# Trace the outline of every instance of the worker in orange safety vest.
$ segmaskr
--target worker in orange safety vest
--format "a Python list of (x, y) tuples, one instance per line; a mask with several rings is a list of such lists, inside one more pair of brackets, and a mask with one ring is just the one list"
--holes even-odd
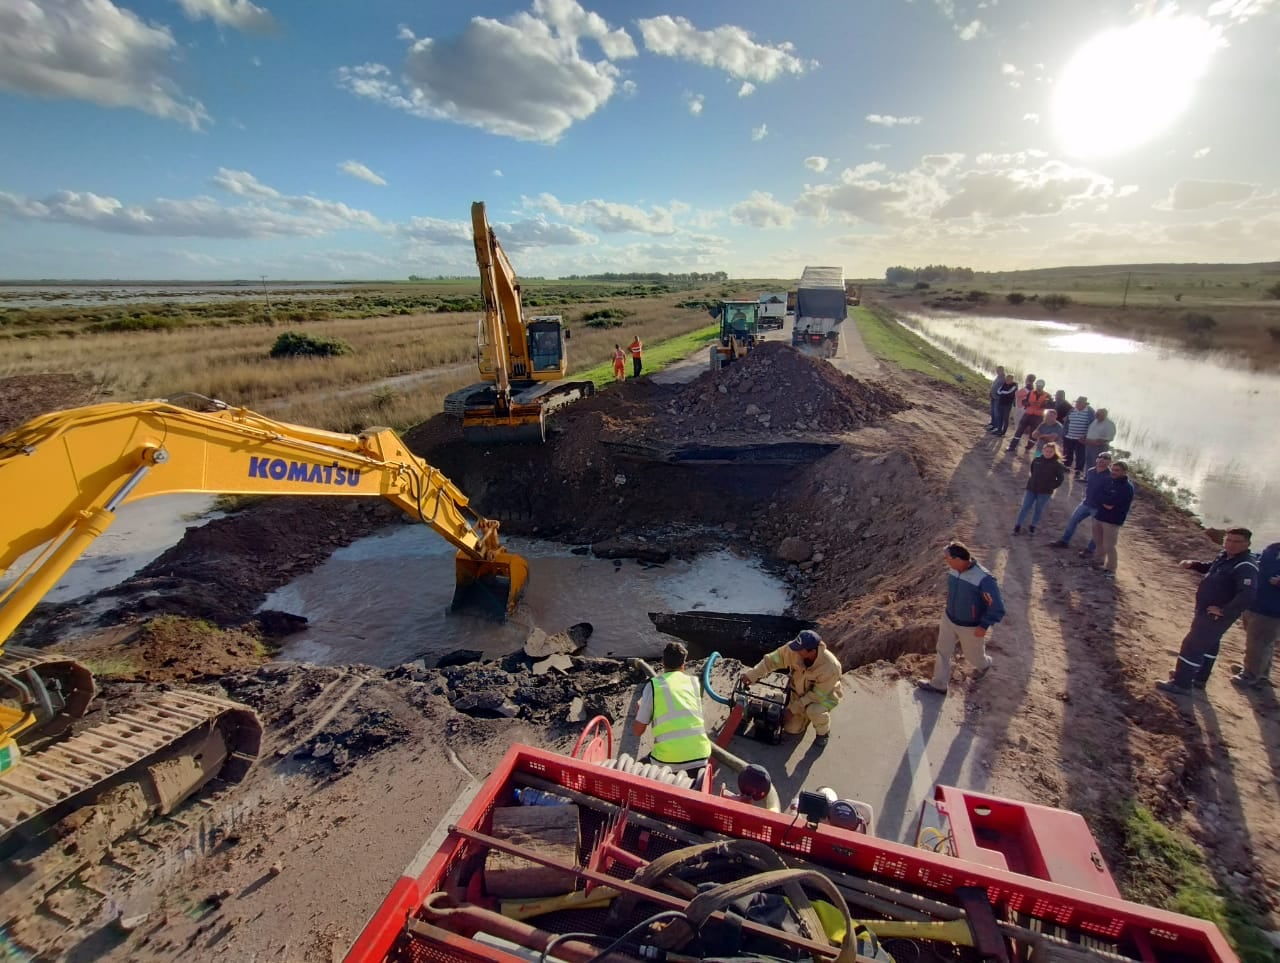
[(614, 376), (616, 381), (621, 381), (625, 380), (625, 363), (626, 355), (619, 344), (615, 344), (615, 349), (612, 355)]
[(640, 376), (642, 367), (642, 343), (637, 333), (629, 346), (628, 350), (631, 356), (633, 364), (633, 377), (637, 378)]

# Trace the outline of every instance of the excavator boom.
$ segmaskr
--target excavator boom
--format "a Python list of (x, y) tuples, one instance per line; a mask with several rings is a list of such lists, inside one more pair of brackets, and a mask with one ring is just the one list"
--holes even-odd
[(95, 692), (91, 673), (77, 662), (45, 651), (4, 644), (25, 617), (126, 504), (158, 494), (193, 493), (383, 497), (457, 547), (454, 608), (486, 603), (506, 615), (515, 605), (529, 576), (527, 561), (500, 546), (497, 522), (474, 514), (465, 495), (439, 471), (413, 454), (391, 428), (372, 428), (357, 434), (336, 433), (275, 421), (254, 412), (202, 399), (207, 410), (194, 410), (169, 401), (103, 404), (42, 415), (0, 439), (0, 573), (31, 552), (35, 556), (0, 595), (0, 854), (6, 858), (0, 877), (0, 926), (49, 885), (61, 865), (47, 851), (19, 858), (23, 846), (39, 850), (41, 828), (110, 792), (118, 796), (127, 785), (139, 821), (172, 808), (212, 778), (237, 779), (246, 772), (259, 751), (261, 727), (251, 709), (225, 700), (176, 692), (45, 749), (44, 745), (85, 712)]

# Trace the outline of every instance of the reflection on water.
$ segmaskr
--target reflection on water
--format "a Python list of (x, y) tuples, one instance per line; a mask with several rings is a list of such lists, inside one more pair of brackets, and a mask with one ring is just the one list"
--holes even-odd
[(724, 551), (661, 566), (645, 566), (629, 559), (621, 563), (572, 554), (568, 547), (534, 540), (510, 539), (506, 546), (530, 561), (531, 579), (514, 618), (504, 623), (449, 610), (454, 588), (454, 549), (420, 526), (406, 526), (390, 533), (371, 536), (336, 551), (325, 563), (269, 596), (261, 607), (301, 614), (311, 620), (307, 630), (289, 638), (279, 658), (328, 664), (363, 663), (389, 667), (419, 658), (432, 659), (459, 649), (476, 649), (488, 656), (501, 656), (520, 648), (534, 625), (552, 634), (580, 621), (595, 626), (586, 655), (656, 655), (668, 638), (657, 633), (646, 612), (698, 609), (780, 615), (790, 602), (784, 586), (753, 561), (740, 559)]
[(1190, 354), (1173, 348), (1116, 337), (1058, 321), (1035, 321), (989, 316), (954, 317), (912, 313), (904, 320), (925, 338), (964, 362), (992, 374), (997, 364), (1018, 375), (1031, 372), (1044, 379), (1049, 392), (1066, 389), (1069, 399), (1084, 393), (1095, 407), (1106, 406), (1117, 425), (1116, 447), (1129, 451), (1159, 475), (1168, 475), (1197, 495), (1195, 509), (1207, 525), (1240, 524), (1255, 530), (1255, 543), (1264, 545), (1280, 536), (1280, 447), (1275, 438), (1273, 413), (1280, 408), (1280, 375), (1249, 370), (1226, 356)]

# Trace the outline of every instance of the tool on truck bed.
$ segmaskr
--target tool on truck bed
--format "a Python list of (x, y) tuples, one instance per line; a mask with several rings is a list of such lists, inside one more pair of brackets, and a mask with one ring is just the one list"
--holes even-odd
[[(1015, 850), (1053, 849), (1051, 839), (1016, 837), (1018, 802), (985, 796), (971, 811), (976, 819), (996, 805), (1005, 828), (1008, 866), (928, 851), (749, 806), (742, 802), (668, 785), (601, 766), (613, 753), (608, 722), (597, 717), (584, 732), (571, 758), (516, 744), (470, 802), (449, 815), (370, 920), (345, 959), (350, 963), (429, 960), (433, 963), (507, 963), (553, 959), (575, 963), (716, 960), (898, 961), (1137, 963), (1228, 963), (1236, 957), (1212, 924), (1059, 883), (1051, 868), (1024, 860), (1025, 873), (1013, 871)], [(580, 840), (575, 854), (552, 853), (535, 838), (515, 838), (495, 816), (516, 803), (516, 789), (533, 787), (563, 797), (570, 837)], [(520, 901), (494, 901), (485, 874), (496, 852), (504, 874), (513, 864), (526, 866), (532, 879), (575, 880), (574, 888)], [(980, 839), (987, 829), (943, 798), (962, 837), (970, 824)], [(1031, 813), (1031, 825), (1054, 829), (1046, 814)]]

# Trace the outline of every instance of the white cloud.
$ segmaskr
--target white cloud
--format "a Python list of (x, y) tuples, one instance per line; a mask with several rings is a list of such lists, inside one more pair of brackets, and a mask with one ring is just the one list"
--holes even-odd
[(405, 223), (398, 226), (398, 233), (403, 237), (412, 241), (435, 245), (455, 245), (471, 243), (473, 239), (470, 223), (460, 221), (451, 221), (429, 217), (413, 216)]
[(627, 79), (620, 84), (619, 89), (622, 95), (628, 97), (634, 96), (638, 88), (635, 81)]
[(1038, 113), (1028, 112), (1023, 115), (1022, 120), (1035, 124), (1039, 124), (1040, 120), (1040, 116)]
[(869, 143), (865, 145), (865, 149), (872, 151), (880, 151), (892, 146), (886, 143)]
[(563, 202), (548, 192), (534, 197), (521, 198), (525, 207), (548, 212), (554, 216), (574, 224), (586, 224), (604, 233), (641, 233), (655, 235), (670, 235), (676, 233), (674, 215), (679, 211), (688, 211), (688, 205), (678, 204), (646, 210), (636, 206), (597, 199), (587, 200), (576, 204)]
[(494, 229), (500, 238), (505, 249), (514, 251), (537, 247), (572, 246), (592, 245), (598, 242), (595, 237), (573, 226), (549, 222), (545, 217), (539, 216), (534, 218), (511, 223), (495, 224)]
[[(619, 71), (610, 61), (637, 55), (634, 43), (625, 30), (611, 28), (599, 15), (585, 11), (575, 0), (534, 0), (531, 13), (519, 12), (503, 21), (474, 16), (460, 35), (443, 40), (418, 38), (409, 46), (401, 83), (393, 79), (387, 66), (373, 63), (339, 68), (338, 84), (359, 96), (429, 119), (447, 120), (521, 140), (555, 143), (571, 125), (590, 116), (610, 99), (619, 86)], [(582, 55), (581, 41), (594, 41), (606, 58), (593, 62)]]
[(197, 129), (211, 120), (201, 102), (185, 96), (171, 77), (172, 59), (177, 52), (177, 43), (168, 28), (147, 24), (131, 11), (117, 7), (109, 0), (3, 0), (0, 4), (0, 88), (23, 94), (83, 100), (108, 108), (129, 107)]
[(220, 25), (248, 32), (264, 33), (273, 30), (276, 25), (273, 17), (267, 10), (247, 0), (177, 0), (188, 18), (194, 20), (207, 18)]
[(637, 21), (646, 49), (655, 54), (678, 58), (722, 70), (737, 79), (768, 83), (787, 73), (800, 74), (816, 66), (816, 61), (801, 59), (794, 54), (794, 45), (788, 42), (772, 45), (757, 43), (749, 32), (737, 26), (727, 25), (704, 31), (698, 29), (686, 18), (663, 15)]
[(952, 218), (979, 215), (996, 218), (1055, 215), (1090, 201), (1109, 198), (1113, 192), (1113, 181), (1101, 175), (1056, 161), (1047, 161), (1033, 169), (1019, 167), (965, 171), (958, 179), (958, 189), (935, 213), (935, 217)]
[(813, 171), (821, 173), (825, 171), (829, 164), (829, 159), (825, 157), (816, 155), (805, 158), (804, 165)]
[(1208, 155), (1211, 151), (1210, 147), (1206, 146), (1196, 150), (1192, 155), (1193, 159), (1201, 159)]
[(742, 98), (749, 96), (755, 92), (756, 86), (748, 81), (743, 81), (738, 91), (738, 97)]
[(768, 129), (767, 124), (763, 123), (761, 125), (752, 128), (751, 139), (757, 142), (761, 141), (767, 137), (768, 133)]
[(759, 228), (785, 228), (790, 226), (794, 217), (794, 211), (789, 207), (775, 200), (771, 193), (758, 191), (754, 191), (747, 200), (734, 205), (730, 210), (730, 215), (733, 222)]
[(1123, 198), (1137, 193), (1140, 189), (1138, 185), (1129, 184), (1121, 186), (1115, 193), (1115, 198)]
[(1217, 0), (1208, 7), (1207, 15), (1211, 17), (1224, 17), (1235, 22), (1242, 22), (1264, 13), (1273, 5), (1273, 0)]
[(1001, 74), (1010, 87), (1016, 88), (1020, 87), (1024, 72), (1015, 65), (1008, 63), (1001, 64)]
[(903, 116), (885, 115), (873, 113), (865, 116), (866, 121), (873, 124), (888, 127), (911, 125), (919, 125), (922, 121), (922, 117), (918, 116)]
[(1196, 210), (1222, 204), (1238, 204), (1248, 200), (1254, 196), (1257, 190), (1257, 185), (1231, 181), (1197, 180), (1188, 179), (1178, 181), (1165, 199), (1154, 205), (1158, 209), (1176, 211)]
[(956, 32), (958, 37), (963, 41), (968, 41), (976, 38), (984, 33), (986, 29), (980, 20), (974, 19), (964, 26), (956, 25)]
[(504, 176), (502, 170), (498, 169), (493, 169), (493, 176), (500, 178)]
[(387, 181), (365, 165), (354, 160), (347, 160), (338, 165), (339, 171), (356, 178), (378, 186), (386, 186)]
[(702, 113), (704, 106), (704, 95), (700, 94), (694, 94), (690, 92), (685, 92), (684, 97), (689, 114), (696, 116)]
[(252, 56), (250, 60), (251, 65), (255, 67), (262, 67), (262, 61), (259, 56)]

